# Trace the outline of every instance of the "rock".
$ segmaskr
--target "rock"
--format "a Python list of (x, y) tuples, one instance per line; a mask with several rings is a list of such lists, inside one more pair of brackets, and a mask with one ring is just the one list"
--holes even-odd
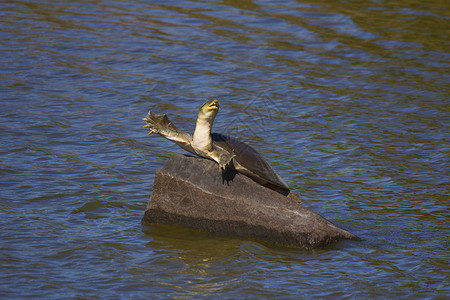
[(216, 233), (260, 239), (280, 245), (308, 248), (323, 246), (342, 239), (358, 239), (354, 235), (337, 227), (315, 212), (303, 206), (293, 192), (287, 197), (260, 185), (244, 175), (232, 171), (222, 175), (216, 163), (206, 159), (175, 154), (168, 160), (163, 168), (156, 171), (152, 194), (142, 221), (142, 225), (149, 225), (153, 223), (166, 224), (178, 224), (212, 233)]

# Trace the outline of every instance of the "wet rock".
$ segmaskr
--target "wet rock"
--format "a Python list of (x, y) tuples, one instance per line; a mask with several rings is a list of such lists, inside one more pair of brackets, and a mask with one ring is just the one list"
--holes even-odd
[(156, 171), (152, 194), (141, 224), (148, 225), (153, 223), (166, 224), (178, 224), (212, 233), (216, 233), (260, 239), (280, 245), (313, 248), (326, 245), (342, 239), (357, 239), (354, 235), (337, 227), (315, 212), (303, 206), (293, 192), (287, 197), (269, 189), (261, 186), (242, 174), (231, 172), (222, 175), (216, 163), (206, 159), (175, 154), (168, 160), (163, 168)]

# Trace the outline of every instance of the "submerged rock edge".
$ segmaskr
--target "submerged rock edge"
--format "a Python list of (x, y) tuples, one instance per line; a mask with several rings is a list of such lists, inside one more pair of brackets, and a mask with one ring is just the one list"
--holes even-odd
[(354, 236), (335, 236), (328, 235), (319, 239), (304, 232), (295, 233), (293, 232), (280, 232), (276, 230), (259, 225), (252, 225), (242, 221), (236, 221), (214, 220), (203, 218), (199, 218), (169, 213), (163, 210), (155, 209), (146, 210), (143, 218), (141, 224), (145, 226), (150, 226), (153, 224), (175, 224), (214, 234), (219, 234), (244, 238), (254, 238), (280, 246), (310, 249), (326, 246), (330, 244), (335, 243), (341, 240), (352, 239), (358, 239)]

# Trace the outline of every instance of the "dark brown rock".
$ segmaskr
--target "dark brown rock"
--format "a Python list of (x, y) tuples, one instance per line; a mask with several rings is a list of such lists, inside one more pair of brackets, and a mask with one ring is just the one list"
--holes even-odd
[(175, 154), (168, 160), (163, 168), (157, 170), (153, 187), (153, 192), (141, 223), (148, 226), (153, 223), (168, 224), (178, 224), (212, 233), (217, 233), (256, 238), (282, 245), (309, 248), (321, 246), (343, 239), (357, 239), (354, 235), (337, 227), (318, 214), (302, 205), (295, 194), (284, 196), (274, 191), (259, 185), (246, 176), (232, 172), (222, 175), (216, 163), (206, 159)]

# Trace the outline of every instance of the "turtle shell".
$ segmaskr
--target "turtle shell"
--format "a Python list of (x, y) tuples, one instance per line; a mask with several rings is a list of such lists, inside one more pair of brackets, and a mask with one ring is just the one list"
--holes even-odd
[(234, 138), (229, 136), (217, 133), (212, 133), (211, 136), (214, 143), (230, 152), (235, 154), (233, 160), (236, 170), (250, 177), (261, 184), (277, 191), (283, 194), (287, 195), (290, 191), (288, 186), (284, 181), (275, 171), (264, 158), (262, 155), (249, 145)]

